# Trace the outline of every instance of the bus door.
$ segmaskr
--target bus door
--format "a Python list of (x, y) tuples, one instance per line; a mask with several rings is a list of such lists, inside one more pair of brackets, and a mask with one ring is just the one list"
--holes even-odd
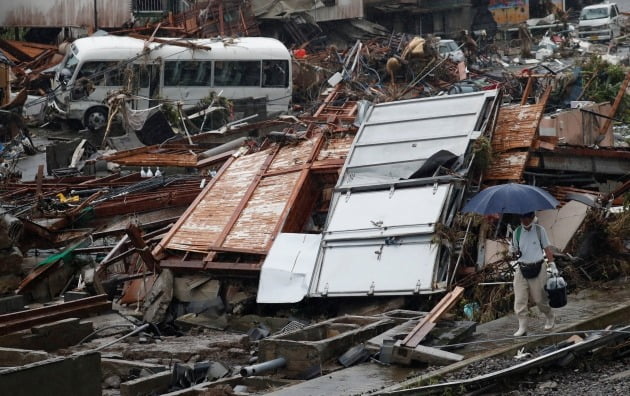
[(133, 70), (134, 77), (132, 88), (133, 86), (133, 93), (137, 96), (132, 103), (132, 108), (139, 110), (150, 108), (159, 104), (158, 99), (160, 95), (160, 64), (156, 62), (151, 63), (133, 64)]

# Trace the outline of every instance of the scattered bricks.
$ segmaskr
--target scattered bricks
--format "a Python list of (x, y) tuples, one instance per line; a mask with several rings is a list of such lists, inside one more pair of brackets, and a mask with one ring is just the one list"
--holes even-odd
[(168, 390), (172, 375), (170, 371), (166, 371), (142, 378), (140, 378), (120, 384), (120, 390), (121, 396), (140, 396), (163, 393)]
[(81, 291), (69, 291), (65, 293), (64, 292), (63, 298), (64, 296), (64, 302), (68, 302), (85, 298), (92, 296), (89, 293)]
[(49, 354), (43, 351), (38, 351), (21, 349), (7, 348), (0, 348), (0, 367), (20, 366), (48, 359), (50, 357)]
[(2, 314), (14, 312), (24, 310), (24, 299), (22, 295), (14, 295), (0, 298), (0, 314)]
[(10, 390), (11, 396), (56, 395), (93, 396), (102, 394), (101, 383), (100, 354), (95, 352), (76, 354), (69, 357), (59, 357), (32, 363), (0, 372), (0, 389)]

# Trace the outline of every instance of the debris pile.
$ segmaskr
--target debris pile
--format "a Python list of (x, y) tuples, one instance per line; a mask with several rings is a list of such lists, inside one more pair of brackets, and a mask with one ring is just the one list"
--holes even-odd
[[(59, 46), (0, 39), (0, 222), (0, 389), (22, 381), (26, 369), (57, 376), (72, 366), (86, 394), (264, 393), (275, 387), (280, 394), (301, 394), (309, 385), (328, 395), (379, 391), (446, 392), (456, 389), (479, 393), (497, 386), (504, 378), (555, 364), (569, 365), (574, 357), (614, 350), (617, 357), (627, 353), (627, 292), (607, 283), (611, 296), (589, 295), (589, 290), (630, 274), (629, 152), (628, 52), (620, 30), (610, 30), (610, 46), (594, 43), (594, 29), (587, 36), (582, 18), (572, 31), (570, 17), (560, 10), (532, 9), (524, 16), (502, 3), (478, 6), (473, 26), (487, 26), (487, 30), (449, 32), (469, 7), (456, 0), (451, 7), (382, 1), (352, 9), (347, 3), (291, 1), (265, 3), (224, 0), (183, 5), (178, 2), (133, 2), (134, 18)], [(512, 182), (547, 190), (561, 204), (535, 214), (554, 247), (554, 259), (572, 294), (559, 315), (557, 332), (529, 335), (517, 346), (511, 336), (514, 262), (509, 250), (519, 213), (464, 214), (464, 205), (483, 189)], [(407, 12), (423, 15), (413, 34), (398, 32)], [(496, 360), (474, 365), (483, 356), (513, 354), (519, 346), (518, 362)], [(72, 393), (67, 379), (59, 381), (59, 394)], [(535, 310), (531, 312), (533, 328), (542, 328)], [(361, 384), (348, 385), (343, 376), (361, 378)], [(436, 382), (437, 375), (468, 367)]]

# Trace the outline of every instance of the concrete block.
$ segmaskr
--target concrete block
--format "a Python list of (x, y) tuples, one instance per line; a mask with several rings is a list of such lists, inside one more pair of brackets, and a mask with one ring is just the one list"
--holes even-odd
[(59, 357), (25, 365), (0, 372), (0, 389), (13, 396), (22, 396), (45, 395), (53, 396), (62, 395), (85, 396), (98, 396), (102, 395), (101, 382), (100, 354), (96, 352), (78, 354), (67, 357)]
[(287, 360), (287, 364), (282, 373), (291, 378), (297, 378), (303, 373), (315, 366), (321, 366), (328, 361), (337, 358), (350, 348), (367, 340), (393, 327), (397, 323), (390, 319), (372, 317), (352, 316), (345, 316), (336, 318), (284, 334), (269, 337), (260, 341), (259, 348), (259, 361), (263, 362), (283, 356)]
[(158, 373), (151, 376), (140, 378), (120, 384), (120, 390), (121, 396), (140, 396), (163, 393), (167, 391), (169, 387), (172, 375), (170, 371)]
[(0, 298), (0, 314), (4, 314), (24, 310), (24, 299), (22, 295), (14, 295)]
[(31, 350), (38, 350), (51, 351), (75, 345), (88, 335), (94, 331), (92, 322), (82, 322), (77, 318), (66, 319), (46, 324), (38, 325), (31, 328), (30, 332), (26, 331), (15, 333), (0, 337), (0, 345), (5, 347), (20, 348)]
[(137, 361), (124, 360), (107, 358), (102, 358), (101, 363), (103, 379), (115, 375), (124, 378), (129, 377), (134, 371), (139, 372), (143, 370), (154, 373), (163, 372), (169, 370), (167, 366)]
[(68, 291), (64, 293), (64, 302), (68, 302), (77, 300), (89, 297), (91, 296), (90, 293), (81, 291)]
[(21, 349), (11, 348), (0, 348), (0, 367), (20, 366), (48, 359), (50, 355), (44, 351), (38, 351)]

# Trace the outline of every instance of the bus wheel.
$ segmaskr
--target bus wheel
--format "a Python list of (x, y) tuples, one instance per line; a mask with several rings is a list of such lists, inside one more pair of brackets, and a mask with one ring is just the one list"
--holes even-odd
[(108, 109), (105, 107), (94, 107), (89, 109), (85, 112), (84, 119), (84, 126), (91, 131), (96, 131), (101, 129), (105, 127), (107, 123), (108, 115)]

